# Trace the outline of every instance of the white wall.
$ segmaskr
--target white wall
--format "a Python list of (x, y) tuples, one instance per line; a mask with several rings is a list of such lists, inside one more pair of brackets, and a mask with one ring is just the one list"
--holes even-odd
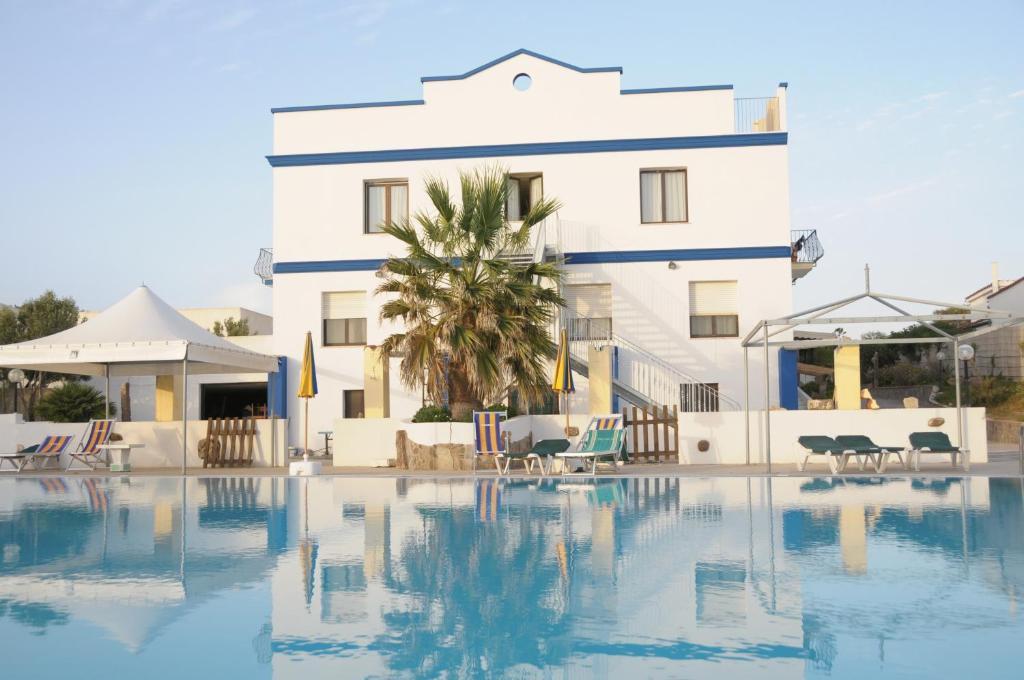
[[(129, 423), (117, 422), (114, 427), (114, 432), (120, 434), (125, 442), (143, 444), (144, 448), (133, 450), (131, 454), (131, 462), (134, 468), (164, 468), (179, 469), (181, 464), (181, 422), (144, 422), (134, 421)], [(86, 428), (85, 423), (65, 423), (31, 422), (18, 424), (0, 423), (0, 451), (13, 452), (19, 445), (23, 447), (38, 443), (46, 435), (73, 435), (75, 439), (69, 449), (74, 450)], [(272, 438), (271, 420), (258, 420), (254, 448), (254, 467), (272, 466), (275, 443)], [(189, 421), (187, 430), (189, 456), (187, 464), (190, 468), (203, 465), (197, 454), (198, 442), (206, 436), (207, 425), (205, 421)], [(285, 421), (277, 420), (276, 425), (277, 436), (276, 449), (276, 461), (279, 466), (286, 462), (285, 437)], [(61, 457), (61, 467), (67, 466), (67, 455)]]
[[(723, 90), (620, 95), (620, 73), (581, 73), (525, 55), (520, 55), (466, 79), (424, 83), (422, 92), (426, 105), (324, 110), (275, 114), (274, 154), (314, 153), (326, 151), (415, 148), (426, 146), (448, 146), (640, 137), (729, 134), (733, 132), (733, 91)], [(513, 77), (525, 71), (534, 81), (530, 89), (522, 93), (511, 86)], [(431, 142), (424, 145), (423, 130), (430, 130)], [(502, 130), (502, 140), (494, 140), (495, 130)]]
[[(938, 429), (947, 433), (956, 444), (956, 411), (952, 408), (919, 408), (846, 411), (771, 411), (772, 463), (793, 463), (804, 455), (797, 441), (798, 436), (860, 434), (866, 435), (882, 446), (909, 446), (908, 437), (910, 432)], [(701, 464), (712, 463), (743, 464), (746, 456), (744, 412), (723, 412), (719, 413), (680, 413), (680, 442), (681, 462)], [(965, 439), (970, 450), (972, 463), (988, 462), (985, 408), (965, 408)], [(763, 444), (763, 411), (750, 412), (751, 463), (765, 463)], [(941, 428), (930, 428), (927, 423), (934, 417), (944, 417), (945, 423)], [(696, 447), (701, 439), (709, 441), (710, 449), (702, 454)]]
[[(846, 434), (865, 434), (882, 446), (908, 446), (909, 432), (937, 429), (946, 433), (956, 442), (956, 421), (955, 408), (921, 408), (848, 411), (773, 411), (771, 417), (772, 462), (783, 464), (794, 463), (803, 455), (797, 441), (798, 436), (820, 434), (831, 436)], [(334, 426), (334, 466), (373, 466), (383, 459), (395, 457), (395, 432), (405, 429), (411, 440), (419, 444), (456, 443), (473, 444), (473, 431), (471, 423), (414, 423), (394, 418), (382, 419), (336, 420)], [(746, 460), (744, 412), (721, 412), (717, 413), (680, 413), (679, 444), (680, 464), (744, 464)], [(518, 441), (532, 431), (534, 440), (564, 438), (564, 415), (522, 416), (510, 419), (504, 427)], [(984, 408), (965, 409), (965, 440), (970, 451), (972, 464), (988, 462)], [(752, 464), (765, 463), (763, 445), (763, 412), (751, 412), (750, 428)], [(572, 424), (583, 430), (591, 416), (577, 415), (571, 418)], [(927, 423), (934, 417), (943, 417), (946, 422), (941, 428), (930, 428)], [(696, 449), (700, 440), (710, 441), (709, 451), (702, 453)]]

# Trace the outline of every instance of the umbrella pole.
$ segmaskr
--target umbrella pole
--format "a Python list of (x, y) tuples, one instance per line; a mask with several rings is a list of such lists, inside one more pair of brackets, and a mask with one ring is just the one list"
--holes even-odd
[(305, 400), (304, 427), (304, 445), (303, 458), (307, 463), (309, 459), (308, 436), (308, 408), (309, 400), (307, 397)]

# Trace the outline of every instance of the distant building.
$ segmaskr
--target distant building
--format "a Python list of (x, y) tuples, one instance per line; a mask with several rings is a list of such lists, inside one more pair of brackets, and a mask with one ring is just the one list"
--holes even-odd
[[(976, 376), (1001, 376), (1020, 381), (1024, 379), (1024, 351), (1021, 346), (1024, 341), (1024, 325), (1001, 329), (978, 337), (972, 341), (975, 349), (974, 367), (972, 373)], [(1024, 314), (1024, 277), (1013, 279), (999, 279), (998, 263), (993, 263), (992, 274), (992, 282), (969, 294), (964, 300), (971, 306)]]

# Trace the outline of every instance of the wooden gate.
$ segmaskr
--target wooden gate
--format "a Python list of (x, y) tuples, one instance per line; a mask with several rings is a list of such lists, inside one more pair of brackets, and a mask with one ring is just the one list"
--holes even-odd
[(624, 407), (623, 412), (623, 420), (627, 435), (629, 456), (632, 462), (678, 462), (678, 407), (673, 405), (670, 410), (668, 406), (655, 407), (651, 410), (634, 407)]

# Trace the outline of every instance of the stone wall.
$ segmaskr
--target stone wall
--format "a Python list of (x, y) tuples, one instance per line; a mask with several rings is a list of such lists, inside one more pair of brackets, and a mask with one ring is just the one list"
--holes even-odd
[(1024, 423), (1018, 421), (987, 419), (987, 437), (989, 441), (1002, 443), (1019, 444), (1020, 440), (1020, 428)]
[[(474, 469), (474, 450), (472, 445), (452, 443), (441, 443), (430, 445), (420, 444), (411, 440), (406, 430), (398, 430), (395, 437), (396, 455), (396, 467), (404, 470), (470, 471)], [(528, 433), (526, 437), (511, 443), (511, 451), (516, 452), (526, 452), (532, 447), (532, 435)], [(494, 457), (482, 454), (477, 461), (477, 469), (495, 469)]]

